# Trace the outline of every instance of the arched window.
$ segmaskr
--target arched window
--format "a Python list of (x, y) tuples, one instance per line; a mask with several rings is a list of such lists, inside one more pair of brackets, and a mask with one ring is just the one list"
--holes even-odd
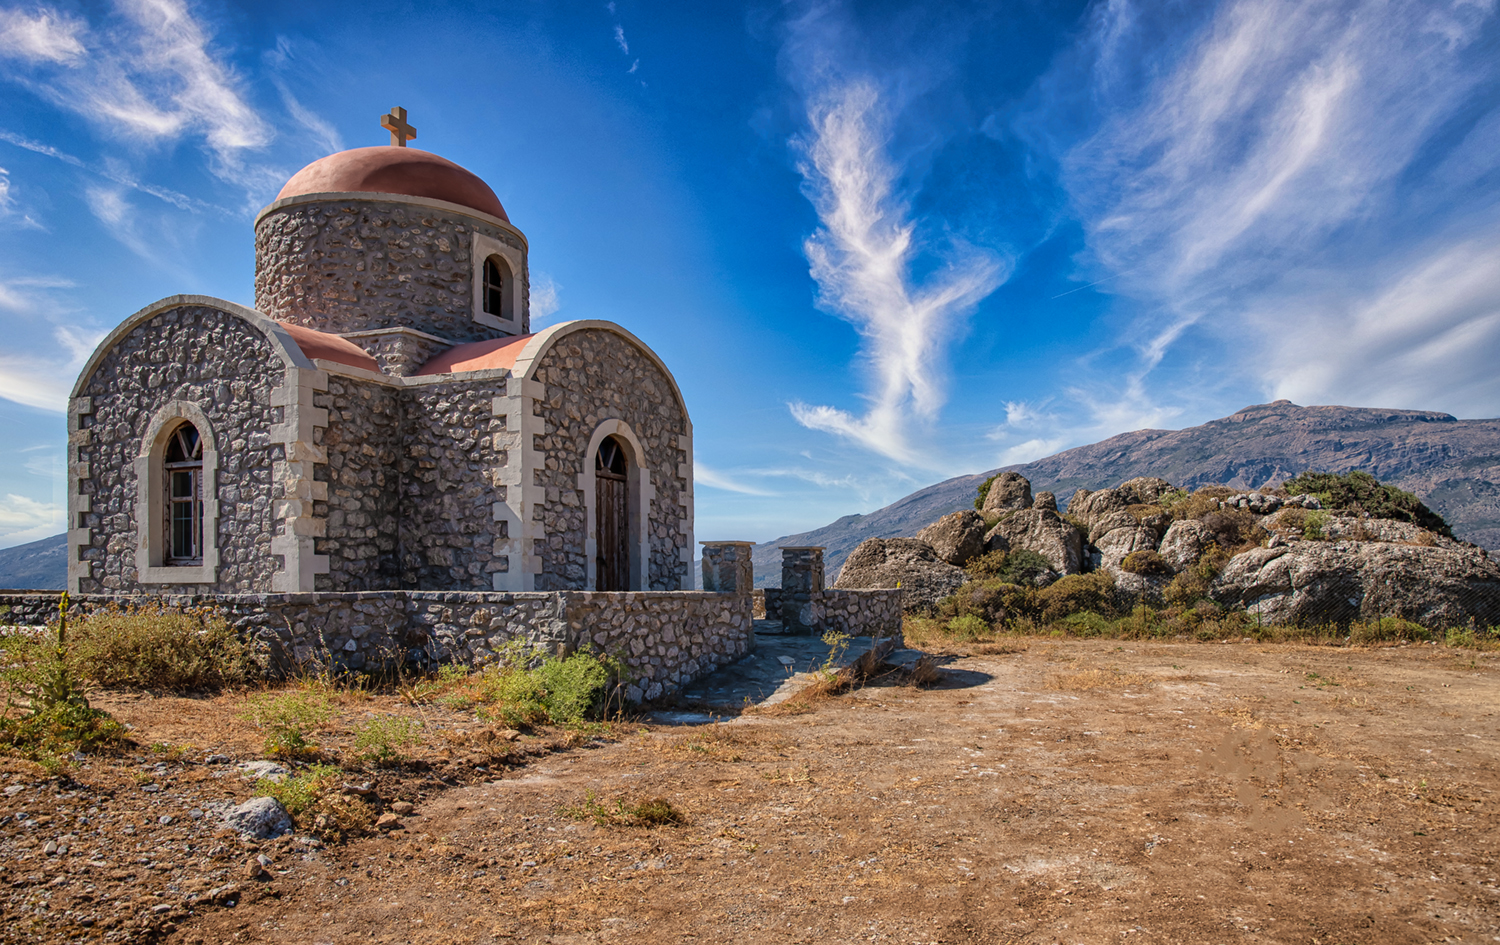
[(502, 319), (513, 319), (513, 312), (511, 302), (511, 277), (510, 267), (500, 255), (492, 255), (485, 260), (483, 286), (483, 312)]
[(595, 577), (597, 590), (606, 591), (630, 590), (630, 540), (627, 460), (623, 445), (613, 436), (608, 436), (601, 442), (595, 457), (596, 566)]
[(203, 564), (203, 445), (197, 429), (190, 423), (179, 424), (170, 436), (164, 458), (166, 531), (168, 543), (164, 564), (168, 566), (195, 566)]

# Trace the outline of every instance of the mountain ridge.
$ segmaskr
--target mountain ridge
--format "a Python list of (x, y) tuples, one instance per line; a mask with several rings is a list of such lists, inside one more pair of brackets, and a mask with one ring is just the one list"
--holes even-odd
[(62, 590), (67, 586), (66, 534), (60, 534), (33, 542), (0, 550), (0, 589), (15, 590)]
[(779, 584), (781, 545), (825, 545), (825, 566), (831, 583), (847, 554), (863, 540), (874, 537), (908, 537), (943, 514), (971, 507), (979, 482), (1000, 471), (1017, 471), (1032, 481), (1033, 492), (1053, 491), (1063, 505), (1077, 488), (1099, 489), (1138, 476), (1158, 476), (1186, 488), (1222, 483), (1249, 491), (1308, 471), (1343, 472), (1359, 469), (1416, 494), (1447, 519), (1457, 536), (1492, 550), (1500, 550), (1500, 419), (1463, 420), (1435, 411), (1321, 405), (1304, 407), (1282, 400), (1251, 406), (1222, 418), (1179, 430), (1146, 429), (1124, 433), (1023, 464), (1015, 464), (933, 484), (864, 515), (847, 516), (819, 528), (756, 545), (752, 553), (759, 587)]

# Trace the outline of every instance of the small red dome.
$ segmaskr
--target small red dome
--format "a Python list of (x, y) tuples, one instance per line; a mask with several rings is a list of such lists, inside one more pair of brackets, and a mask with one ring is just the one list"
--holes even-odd
[(320, 159), (306, 166), (291, 178), (279, 193), (277, 199), (316, 193), (359, 192), (395, 194), (441, 200), (457, 204), (509, 221), (507, 214), (491, 188), (475, 174), (436, 154), (412, 148), (377, 146), (346, 150)]

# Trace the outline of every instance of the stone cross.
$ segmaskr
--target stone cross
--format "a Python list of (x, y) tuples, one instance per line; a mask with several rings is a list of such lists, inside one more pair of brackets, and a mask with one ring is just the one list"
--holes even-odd
[(381, 126), (391, 132), (391, 146), (406, 147), (407, 140), (414, 140), (417, 136), (417, 129), (406, 122), (407, 112), (402, 106), (392, 107), (390, 113), (381, 117)]

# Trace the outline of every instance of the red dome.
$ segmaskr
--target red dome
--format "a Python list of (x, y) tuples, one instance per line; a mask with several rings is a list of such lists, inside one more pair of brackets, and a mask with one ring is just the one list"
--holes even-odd
[(395, 194), (441, 200), (457, 204), (509, 221), (505, 211), (493, 190), (477, 176), (460, 166), (431, 152), (394, 146), (378, 146), (346, 150), (320, 159), (306, 166), (291, 178), (279, 193), (277, 199), (316, 193), (359, 192)]

